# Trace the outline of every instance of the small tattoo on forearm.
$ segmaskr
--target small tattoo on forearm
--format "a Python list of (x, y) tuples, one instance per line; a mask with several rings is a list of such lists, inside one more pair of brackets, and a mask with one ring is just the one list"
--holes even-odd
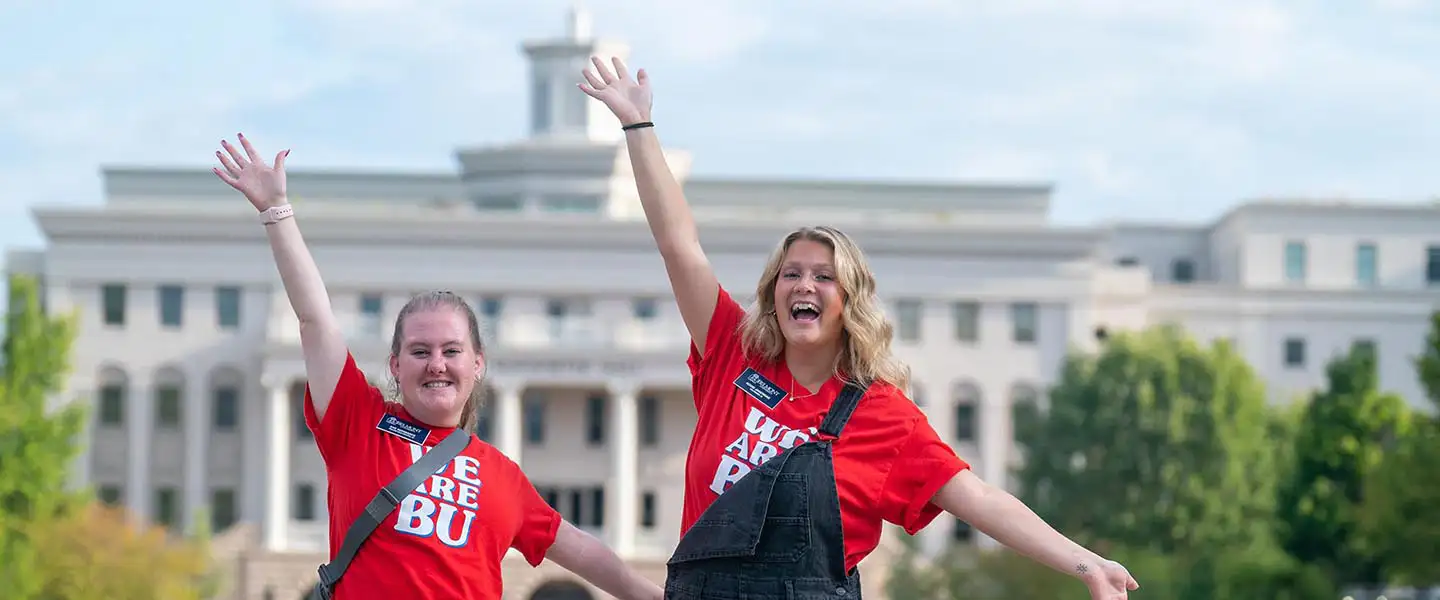
[(1078, 574), (1082, 575), (1087, 574), (1089, 570), (1088, 566), (1082, 563), (1076, 565), (1075, 569)]

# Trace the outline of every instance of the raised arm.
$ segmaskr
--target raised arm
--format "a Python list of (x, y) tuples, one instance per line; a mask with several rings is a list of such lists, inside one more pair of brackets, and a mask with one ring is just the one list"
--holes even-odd
[[(323, 417), (347, 360), (348, 349), (331, 307), (329, 297), (318, 269), (304, 241), (294, 217), (286, 217), (265, 226), (281, 280), (300, 325), (300, 336), (314, 411), (318, 417)], [(212, 169), (217, 176), (246, 197), (261, 214), (272, 207), (288, 207), (284, 164), (290, 150), (280, 151), (269, 166), (244, 135), (238, 135), (243, 154), (227, 141), (220, 142), (225, 152), (217, 151), (216, 155), (223, 167)]]
[[(644, 213), (665, 265), (681, 316), (698, 350), (703, 354), (710, 322), (716, 306), (719, 284), (711, 266), (701, 247), (696, 226), (682, 188), (670, 170), (653, 126), (626, 129), (626, 143)], [(649, 122), (651, 115), (651, 92), (646, 71), (640, 68), (635, 79), (631, 78), (623, 62), (618, 58), (612, 59), (614, 71), (598, 58), (591, 58), (594, 68), (583, 71), (586, 82), (578, 84), (582, 91), (605, 104), (617, 116), (623, 127)]]

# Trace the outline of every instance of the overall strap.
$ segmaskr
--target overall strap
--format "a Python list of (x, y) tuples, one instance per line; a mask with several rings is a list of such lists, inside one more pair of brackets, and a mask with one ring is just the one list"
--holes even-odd
[(868, 389), (869, 385), (862, 386), (852, 382), (847, 382), (845, 386), (837, 396), (820, 427), (820, 433), (824, 436), (829, 438), (838, 439), (857, 406), (859, 401)]
[(462, 428), (457, 428), (439, 444), (424, 454), (394, 480), (379, 491), (348, 529), (340, 550), (332, 563), (321, 565), (318, 570), (319, 582), (317, 586), (328, 592), (344, 573), (360, 547), (365, 540), (398, 505), (400, 501), (467, 447), (471, 438), (471, 432)]

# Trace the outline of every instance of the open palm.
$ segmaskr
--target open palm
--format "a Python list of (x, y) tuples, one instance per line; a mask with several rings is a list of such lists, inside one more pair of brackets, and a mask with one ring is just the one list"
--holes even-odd
[(267, 163), (243, 134), (236, 134), (244, 150), (243, 154), (227, 141), (220, 142), (225, 152), (217, 151), (216, 155), (225, 169), (212, 169), (217, 176), (246, 197), (257, 210), (263, 211), (286, 202), (286, 178), (284, 163), (290, 150), (285, 150), (278, 153), (272, 166)]
[(588, 95), (604, 103), (624, 125), (648, 121), (650, 117), (652, 99), (647, 74), (643, 68), (638, 71), (635, 78), (631, 78), (625, 65), (618, 57), (612, 58), (613, 70), (597, 57), (592, 57), (593, 70), (588, 68), (582, 72), (586, 82), (577, 84), (579, 88)]
[(1128, 591), (1138, 590), (1138, 583), (1123, 566), (1117, 562), (1108, 560), (1103, 562), (1097, 572), (1088, 575), (1084, 579), (1093, 600), (1128, 600)]

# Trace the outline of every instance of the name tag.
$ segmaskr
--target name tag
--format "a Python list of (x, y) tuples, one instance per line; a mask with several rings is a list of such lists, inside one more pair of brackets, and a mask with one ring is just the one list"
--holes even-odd
[(393, 415), (385, 414), (376, 426), (381, 431), (395, 435), (409, 442), (422, 445), (429, 438), (430, 429), (411, 423)]
[(740, 389), (769, 408), (774, 409), (782, 399), (788, 396), (787, 392), (777, 386), (752, 368), (747, 368), (733, 383)]

